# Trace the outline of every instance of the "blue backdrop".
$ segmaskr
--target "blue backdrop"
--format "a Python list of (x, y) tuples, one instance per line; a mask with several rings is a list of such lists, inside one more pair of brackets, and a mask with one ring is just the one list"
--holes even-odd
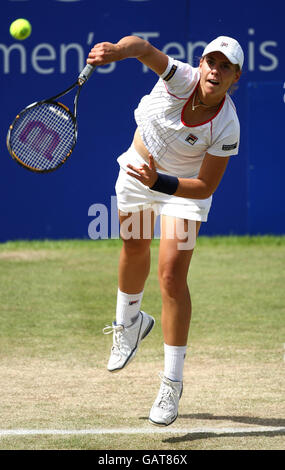
[[(251, 2), (243, 0), (230, 6), (228, 0), (196, 2), (189, 0), (64, 0), (1, 0), (0, 32), (1, 104), (1, 136), (0, 210), (1, 218), (0, 241), (12, 239), (61, 238), (92, 237), (90, 226), (100, 207), (106, 207), (110, 227), (107, 234), (111, 235), (111, 221), (114, 216), (114, 186), (118, 169), (116, 157), (130, 145), (135, 127), (133, 112), (141, 97), (151, 89), (157, 77), (135, 60), (131, 59), (97, 69), (89, 82), (82, 91), (79, 103), (79, 141), (70, 159), (59, 171), (45, 175), (33, 174), (18, 166), (9, 155), (5, 143), (7, 130), (16, 113), (30, 103), (53, 95), (73, 82), (84, 65), (89, 50), (94, 43), (104, 41), (117, 42), (122, 36), (136, 34), (146, 38), (169, 55), (196, 65), (206, 43), (219, 35), (229, 35), (239, 40), (245, 52), (245, 65), (240, 85), (233, 98), (236, 104), (241, 124), (241, 143), (239, 155), (232, 158), (222, 182), (215, 195), (208, 223), (203, 225), (202, 234), (285, 233), (285, 197), (282, 189), (285, 164), (283, 145), (285, 98), (284, 35), (283, 28), (285, 8), (282, 0)], [(9, 24), (18, 17), (28, 18), (33, 26), (32, 35), (24, 41), (16, 41), (9, 34)]]

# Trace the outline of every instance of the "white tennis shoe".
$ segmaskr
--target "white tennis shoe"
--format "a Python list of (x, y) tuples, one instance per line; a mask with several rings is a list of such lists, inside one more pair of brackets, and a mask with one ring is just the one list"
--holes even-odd
[(134, 357), (140, 343), (150, 332), (153, 327), (155, 322), (154, 318), (142, 311), (140, 311), (139, 316), (135, 323), (129, 327), (125, 327), (122, 325), (118, 325), (114, 321), (111, 326), (107, 325), (103, 330), (103, 334), (108, 334), (113, 333), (113, 345), (111, 349), (111, 352), (107, 367), (110, 372), (115, 372), (119, 371), (129, 364)]
[(151, 423), (160, 426), (166, 426), (172, 424), (176, 419), (178, 415), (178, 411), (179, 401), (181, 397), (183, 389), (183, 382), (176, 382), (172, 381), (161, 374), (160, 373), (161, 380), (161, 384), (159, 392), (153, 405), (150, 411), (149, 420)]

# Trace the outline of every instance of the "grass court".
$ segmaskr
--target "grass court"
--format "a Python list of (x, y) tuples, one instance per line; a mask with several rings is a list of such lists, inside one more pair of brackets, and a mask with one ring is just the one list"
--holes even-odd
[(1, 398), (0, 429), (0, 450), (29, 449), (136, 449), (151, 450), (284, 449), (285, 417), (284, 395), (285, 347), (285, 268), (285, 237), (260, 237), (199, 237), (190, 267), (189, 278), (193, 309), (188, 352), (185, 364), (184, 389), (177, 421), (167, 428), (158, 428), (148, 423), (148, 414), (159, 387), (158, 373), (163, 369), (163, 342), (160, 324), (161, 302), (157, 277), (158, 240), (153, 240), (151, 272), (146, 285), (142, 308), (156, 318), (156, 326), (147, 339), (142, 342), (135, 360), (124, 370), (117, 374), (110, 374), (106, 368), (112, 337), (102, 335), (102, 329), (114, 320), (117, 288), (117, 269), (121, 240), (93, 241), (89, 240), (14, 242), (0, 244), (0, 303), (1, 317), (0, 340), (0, 390)]

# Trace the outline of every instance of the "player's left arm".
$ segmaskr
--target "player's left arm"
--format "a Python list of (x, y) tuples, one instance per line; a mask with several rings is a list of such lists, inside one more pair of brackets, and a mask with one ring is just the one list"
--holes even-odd
[[(174, 195), (180, 197), (196, 199), (205, 199), (211, 196), (215, 191), (219, 185), (227, 166), (230, 157), (222, 157), (216, 156), (206, 153), (197, 178), (178, 178), (178, 185)], [(158, 174), (156, 170), (153, 157), (149, 154), (149, 165), (143, 163), (138, 169), (130, 164), (127, 165), (130, 170), (132, 170), (127, 173), (147, 186), (151, 188), (154, 186), (158, 179)]]

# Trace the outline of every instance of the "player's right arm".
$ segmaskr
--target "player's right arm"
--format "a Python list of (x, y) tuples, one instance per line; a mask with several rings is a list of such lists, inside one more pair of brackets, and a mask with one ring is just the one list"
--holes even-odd
[(115, 44), (107, 42), (98, 43), (93, 47), (89, 53), (87, 61), (90, 64), (94, 66), (99, 66), (106, 65), (112, 62), (123, 60), (127, 58), (136, 58), (152, 70), (158, 75), (162, 75), (166, 69), (168, 64), (168, 56), (161, 51), (153, 46), (147, 41), (136, 36), (126, 36), (117, 43)]

